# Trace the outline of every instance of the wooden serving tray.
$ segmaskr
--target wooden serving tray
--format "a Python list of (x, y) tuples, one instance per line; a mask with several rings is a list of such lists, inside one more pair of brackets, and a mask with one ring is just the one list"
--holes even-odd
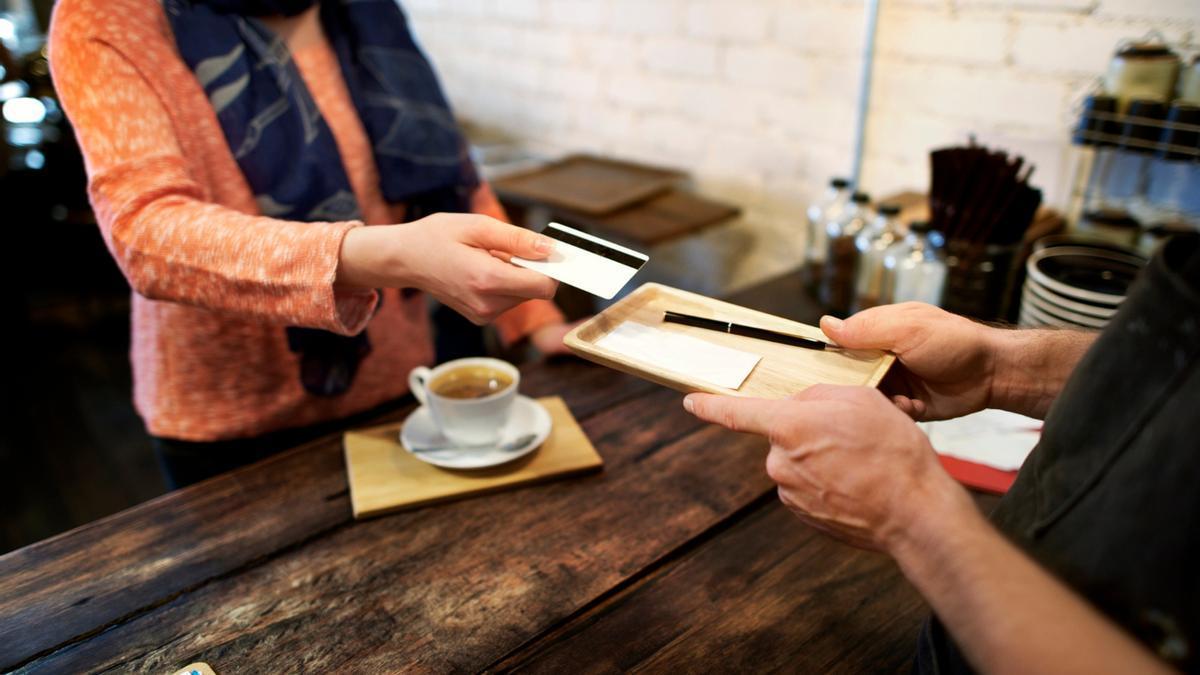
[(629, 207), (606, 215), (595, 217), (577, 213), (559, 214), (559, 220), (569, 225), (576, 224), (647, 247), (696, 233), (708, 227), (724, 223), (740, 214), (740, 209), (734, 206), (702, 197), (678, 188), (672, 189)]
[[(685, 392), (701, 392), (776, 399), (785, 398), (818, 383), (877, 386), (894, 361), (894, 355), (876, 350), (813, 350), (662, 321), (664, 311), (669, 310), (769, 329), (827, 341), (819, 328), (656, 283), (648, 283), (578, 327), (566, 336), (564, 345), (583, 358)], [(757, 354), (763, 357), (738, 390), (722, 388), (656, 366), (652, 363), (636, 361), (597, 346), (595, 342), (627, 320), (669, 331), (678, 332), (716, 344)]]
[(343, 440), (353, 514), (356, 520), (410, 508), (477, 495), (602, 469), (603, 461), (561, 398), (547, 397), (537, 400), (550, 414), (552, 425), (550, 435), (540, 448), (529, 455), (496, 467), (474, 470), (450, 470), (437, 467), (415, 458), (401, 446), (398, 438), (402, 422), (346, 432)]
[(492, 182), (492, 187), (501, 198), (524, 204), (545, 203), (593, 216), (605, 215), (642, 201), (666, 191), (684, 177), (676, 171), (587, 155), (574, 155), (531, 171), (499, 178)]

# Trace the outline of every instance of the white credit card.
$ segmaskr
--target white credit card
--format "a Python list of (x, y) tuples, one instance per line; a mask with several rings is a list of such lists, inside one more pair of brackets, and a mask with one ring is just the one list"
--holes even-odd
[(550, 223), (542, 233), (554, 240), (554, 251), (544, 260), (531, 260), (515, 257), (511, 259), (513, 264), (544, 274), (561, 282), (605, 299), (612, 299), (647, 262), (648, 256), (575, 229), (556, 223)]

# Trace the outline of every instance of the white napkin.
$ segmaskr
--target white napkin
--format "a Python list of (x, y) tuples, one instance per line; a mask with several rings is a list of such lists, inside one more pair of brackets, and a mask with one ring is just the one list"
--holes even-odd
[(715, 386), (736, 390), (741, 386), (746, 378), (761, 359), (759, 355), (721, 346), (693, 337), (633, 322), (625, 322), (597, 341), (596, 345), (646, 365), (669, 370), (682, 375), (703, 380)]
[(1006, 471), (1018, 470), (1040, 438), (1042, 422), (1033, 418), (1001, 410), (989, 409), (955, 419), (921, 424), (935, 450), (940, 454), (947, 455)]

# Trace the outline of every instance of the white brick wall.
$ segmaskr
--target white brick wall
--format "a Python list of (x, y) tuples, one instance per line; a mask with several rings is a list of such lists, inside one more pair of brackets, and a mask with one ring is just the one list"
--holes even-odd
[(776, 42), (796, 51), (808, 54), (824, 54), (836, 56), (858, 56), (861, 52), (865, 18), (861, 3), (785, 2), (780, 5), (774, 22), (775, 30), (774, 38)]
[[(802, 210), (830, 176), (849, 170), (864, 20), (863, 3), (855, 0), (402, 0), (461, 117), (500, 129), (544, 152), (592, 151), (691, 170), (698, 191), (738, 203), (747, 215), (732, 227), (657, 255), (695, 262), (698, 250), (716, 250), (721, 254), (710, 264), (724, 276), (713, 285), (699, 277), (683, 281), (712, 293), (794, 267), (800, 258)], [(1200, 0), (882, 0), (862, 184), (875, 194), (926, 186), (928, 150), (975, 135), (983, 142), (1023, 154), (1038, 167), (1034, 182), (1045, 190), (1051, 205), (1064, 202), (1071, 169), (1068, 140), (1074, 105), (1105, 68), (1117, 41), (1157, 31), (1194, 52), (1200, 45)]]
[(687, 35), (698, 39), (756, 42), (767, 37), (773, 8), (765, 2), (746, 2), (739, 0), (697, 0), (690, 3), (687, 9), (686, 22)]
[(878, 24), (877, 49), (880, 56), (887, 58), (923, 60), (968, 65), (1003, 65), (1008, 54), (1010, 25), (1003, 13), (985, 11), (966, 13), (934, 12), (924, 9), (889, 8)]
[(718, 46), (710, 42), (671, 37), (665, 38), (652, 37), (645, 40), (641, 46), (640, 58), (651, 72), (664, 74), (713, 78), (718, 72), (718, 67), (720, 51)]

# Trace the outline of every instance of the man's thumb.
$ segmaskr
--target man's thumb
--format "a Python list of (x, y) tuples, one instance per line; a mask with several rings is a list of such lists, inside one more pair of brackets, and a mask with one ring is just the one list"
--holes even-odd
[(822, 331), (828, 337), (836, 343), (842, 346), (850, 346), (843, 343), (844, 339), (851, 332), (846, 329), (846, 321), (830, 315), (825, 315), (821, 317), (819, 324)]
[(844, 320), (829, 315), (821, 317), (820, 326), (822, 331), (838, 345), (850, 349), (894, 349), (896, 337), (895, 333), (896, 323), (883, 308), (872, 308), (858, 313)]

